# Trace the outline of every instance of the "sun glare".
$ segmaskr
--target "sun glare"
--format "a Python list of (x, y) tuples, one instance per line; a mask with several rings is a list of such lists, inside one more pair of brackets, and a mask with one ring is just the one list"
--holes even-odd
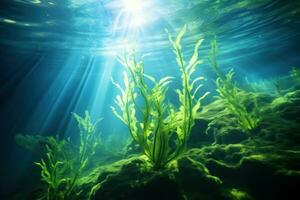
[(144, 37), (147, 33), (147, 30), (149, 30), (150, 24), (154, 23), (159, 17), (157, 10), (158, 10), (156, 0), (111, 0), (106, 6), (107, 9), (110, 10), (113, 16), (113, 22), (111, 28), (112, 33), (115, 38), (114, 43), (116, 43), (116, 48), (113, 48), (113, 53), (121, 46), (115, 41), (119, 41), (125, 39), (129, 41), (134, 44), (139, 43), (140, 39)]
[(151, 12), (151, 2), (153, 1), (147, 0), (123, 0), (123, 2), (121, 6), (122, 7), (120, 11), (119, 18), (127, 19), (125, 20), (118, 20), (118, 22), (121, 22), (121, 27), (133, 28), (137, 28), (142, 26), (151, 21), (150, 10)]
[(123, 6), (125, 11), (134, 14), (141, 12), (143, 9), (143, 2), (147, 2), (144, 0), (145, 1), (139, 0), (123, 0)]

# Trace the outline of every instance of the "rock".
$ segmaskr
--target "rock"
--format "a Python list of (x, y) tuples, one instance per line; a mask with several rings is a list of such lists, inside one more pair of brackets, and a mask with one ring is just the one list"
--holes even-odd
[[(267, 147), (253, 147), (246, 145), (217, 145), (200, 150), (195, 150), (189, 153), (193, 155), (193, 159), (198, 155), (211, 174), (220, 178), (223, 181), (222, 188), (238, 188), (246, 192), (245, 199), (284, 199), (288, 196), (295, 196), (298, 194), (297, 187), (300, 183), (300, 165), (294, 165), (299, 162), (300, 156), (300, 151), (280, 150), (276, 147), (271, 146)], [(230, 196), (227, 190), (227, 194)]]
[(180, 188), (183, 192), (186, 199), (226, 199), (222, 193), (221, 187), (222, 181), (217, 177), (211, 175), (209, 171), (204, 165), (197, 161), (187, 156), (182, 158), (178, 160), (178, 173), (174, 176), (176, 177), (175, 181), (179, 184)]
[(166, 199), (182, 200), (187, 198), (190, 199), (226, 199), (222, 192), (221, 186), (221, 180), (214, 176), (210, 175), (208, 170), (205, 166), (189, 157), (185, 156), (174, 162), (173, 162), (170, 167), (162, 171), (153, 171), (143, 160), (133, 160), (120, 167), (118, 172), (114, 173), (109, 173), (104, 176), (101, 174), (98, 180), (101, 184), (100, 189), (96, 192), (95, 199), (107, 199), (111, 200), (120, 199), (129, 199), (133, 200), (138, 199)]
[(207, 134), (206, 131), (208, 127), (209, 121), (205, 119), (197, 119), (191, 133), (190, 138), (188, 141), (188, 145), (190, 148), (199, 147), (203, 145), (205, 145), (210, 144), (214, 142), (214, 135), (212, 134)]
[(171, 177), (164, 173), (152, 171), (148, 168), (148, 164), (144, 160), (136, 159), (131, 160), (133, 161), (127, 162), (122, 166), (121, 165), (119, 169), (116, 173), (106, 174), (104, 178), (101, 174), (98, 181), (101, 182), (101, 186), (99, 190), (95, 193), (95, 199), (106, 199), (110, 200), (121, 199), (133, 199), (131, 200), (140, 199), (169, 199), (167, 198), (176, 199), (181, 199), (181, 195), (179, 191), (178, 187), (176, 183)]
[(176, 200), (224, 200), (260, 200), (269, 199), (276, 200), (286, 199), (292, 196), (298, 196), (298, 188), (300, 184), (300, 150), (299, 146), (300, 140), (300, 106), (300, 90), (295, 91), (289, 91), (281, 97), (274, 97), (270, 95), (253, 93), (242, 94), (241, 97), (249, 112), (253, 111), (256, 102), (259, 107), (259, 116), (260, 120), (256, 129), (246, 133), (239, 127), (232, 113), (227, 110), (219, 99), (202, 108), (195, 125), (192, 131), (187, 151), (168, 165), (165, 169), (157, 170), (153, 169), (145, 156), (140, 156), (141, 149), (134, 143), (130, 144), (125, 158), (115, 162), (120, 156), (113, 156), (102, 149), (96, 154), (102, 158), (94, 157), (93, 164), (102, 160), (101, 165), (91, 166), (91, 171), (81, 178), (77, 187), (82, 190), (77, 199), (86, 199), (90, 196), (96, 200), (125, 200), (156, 199), (165, 200), (169, 199)]

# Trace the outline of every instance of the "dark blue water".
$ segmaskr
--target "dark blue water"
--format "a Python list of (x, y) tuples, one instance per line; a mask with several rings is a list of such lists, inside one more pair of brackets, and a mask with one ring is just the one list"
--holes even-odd
[(224, 71), (234, 67), (238, 79), (242, 80), (247, 79), (254, 82), (271, 81), (275, 78), (286, 77), (291, 67), (300, 67), (300, 32), (300, 1), (269, 0), (217, 1), (203, 0), (146, 0), (138, 17), (124, 12), (124, 2), (116, 0), (2, 0), (0, 4), (0, 123), (1, 143), (1, 188), (13, 188), (16, 182), (20, 181), (22, 174), (26, 171), (26, 167), (32, 163), (31, 155), (23, 150), (14, 143), (14, 136), (19, 133), (30, 134), (72, 136), (76, 130), (76, 124), (71, 116), (71, 112), (81, 113), (88, 109), (94, 118), (105, 117), (100, 127), (104, 135), (126, 133), (126, 129), (112, 114), (110, 108), (113, 103), (112, 98), (118, 93), (111, 82), (111, 77), (121, 82), (124, 69), (116, 60), (116, 55), (121, 54), (125, 43), (133, 43), (139, 53), (152, 53), (145, 59), (146, 71), (158, 77), (168, 75), (179, 76), (165, 29), (172, 33), (178, 31), (184, 24), (188, 24), (188, 31), (183, 41), (186, 57), (191, 54), (194, 42), (201, 37), (205, 39), (199, 53), (205, 61), (198, 72), (208, 79), (207, 88), (213, 88), (213, 82), (209, 81), (212, 76), (207, 57), (212, 39), (216, 37), (219, 44), (219, 61)]

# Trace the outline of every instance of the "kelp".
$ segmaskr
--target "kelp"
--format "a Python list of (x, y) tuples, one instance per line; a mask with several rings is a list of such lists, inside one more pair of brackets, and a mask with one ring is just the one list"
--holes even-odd
[(57, 138), (51, 137), (49, 139), (49, 144), (46, 145), (46, 154), (45, 158), (42, 158), (40, 162), (35, 162), (35, 164), (41, 168), (41, 180), (46, 184), (47, 190), (41, 194), (39, 199), (56, 200), (60, 199), (64, 199), (65, 194), (64, 190), (60, 190), (64, 185), (68, 183), (68, 179), (65, 174), (69, 167), (68, 168), (67, 158), (63, 152), (64, 147), (67, 141), (64, 140), (60, 141)]
[(241, 100), (240, 95), (246, 92), (237, 86), (233, 79), (234, 73), (233, 69), (232, 69), (224, 75), (222, 73), (219, 67), (216, 59), (217, 49), (217, 43), (215, 38), (211, 43), (211, 47), (210, 58), (211, 66), (217, 77), (216, 81), (215, 81), (217, 89), (218, 96), (217, 97), (224, 105), (228, 109), (230, 113), (234, 115), (239, 126), (246, 132), (250, 132), (257, 127), (258, 123), (260, 119), (259, 114), (258, 115), (259, 110), (256, 102), (253, 102), (254, 107), (253, 112), (249, 112), (246, 107)]
[[(203, 85), (198, 83), (204, 77), (199, 77), (195, 79), (190, 79), (197, 67), (201, 62), (198, 58), (198, 51), (203, 39), (198, 40), (195, 46), (193, 55), (186, 66), (183, 56), (181, 45), (182, 38), (186, 31), (187, 27), (185, 25), (178, 34), (174, 40), (169, 33), (169, 39), (176, 57), (177, 64), (181, 72), (182, 88), (176, 90), (179, 101), (179, 109), (166, 100), (167, 96), (168, 87), (174, 78), (168, 76), (158, 80), (151, 76), (145, 73), (143, 58), (137, 62), (135, 51), (125, 52), (124, 56), (118, 58), (119, 62), (127, 69), (129, 73), (124, 72), (124, 88), (114, 81), (111, 82), (120, 90), (121, 94), (116, 96), (115, 102), (118, 107), (119, 112), (115, 106), (111, 108), (116, 117), (120, 119), (123, 123), (127, 125), (131, 136), (140, 146), (143, 152), (148, 158), (155, 169), (164, 168), (168, 163), (176, 158), (184, 152), (194, 123), (196, 114), (200, 107), (200, 102), (208, 93), (200, 97), (196, 97), (198, 91)], [(172, 136), (175, 136), (175, 148), (170, 145)]]
[(79, 167), (78, 169), (79, 173), (87, 164), (89, 158), (94, 154), (97, 147), (101, 143), (100, 138), (96, 133), (96, 129), (97, 125), (102, 119), (99, 119), (94, 122), (92, 120), (90, 116), (88, 110), (87, 112), (86, 110), (84, 118), (75, 113), (73, 113), (73, 115), (77, 122), (79, 130), (80, 130), (80, 139), (78, 163)]
[(68, 143), (70, 143), (70, 139), (66, 140), (59, 140), (53, 137), (49, 137), (49, 144), (46, 145), (46, 155), (42, 158), (40, 162), (35, 162), (35, 164), (41, 168), (41, 179), (46, 185), (46, 191), (42, 193), (39, 199), (52, 200), (61, 200), (76, 199), (80, 193), (80, 189), (76, 188), (77, 184), (83, 173), (83, 171), (86, 167), (91, 157), (95, 152), (95, 150), (100, 143), (98, 138), (96, 138), (96, 127), (98, 123), (101, 119), (97, 120), (96, 122), (92, 122), (91, 118), (88, 112), (86, 110), (84, 118), (74, 113), (73, 115), (77, 122), (78, 126), (80, 130), (80, 144), (76, 154), (67, 154), (65, 149)]

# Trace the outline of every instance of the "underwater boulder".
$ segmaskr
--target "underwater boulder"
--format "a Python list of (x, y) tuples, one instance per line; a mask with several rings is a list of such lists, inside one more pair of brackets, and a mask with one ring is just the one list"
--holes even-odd
[(218, 144), (236, 144), (241, 142), (249, 138), (249, 135), (248, 135), (240, 129), (239, 128), (229, 127), (231, 126), (222, 128), (218, 134), (215, 134), (215, 142)]
[(219, 177), (222, 181), (222, 187), (229, 198), (236, 199), (236, 195), (242, 195), (241, 199), (286, 199), (287, 196), (293, 196), (297, 195), (297, 187), (300, 183), (300, 166), (299, 164), (300, 152), (296, 150), (284, 150), (279, 146), (250, 146), (246, 144), (220, 145), (216, 145), (200, 149), (193, 149), (188, 152), (194, 160), (201, 160), (201, 161), (213, 176)]
[(176, 161), (172, 162), (169, 167), (164, 170), (158, 171), (153, 170), (149, 164), (142, 159), (136, 158), (132, 158), (128, 160), (124, 160), (123, 166), (119, 166), (118, 170), (112, 171), (108, 173), (102, 172), (97, 180), (100, 184), (99, 188), (95, 193), (95, 199), (107, 199), (111, 200), (120, 199), (129, 199), (133, 200), (142, 199), (183, 200), (188, 198), (192, 200), (203, 199), (211, 200), (220, 199), (228, 199), (223, 193), (221, 186), (221, 180), (217, 177), (211, 175), (206, 167), (198, 161), (194, 160), (187, 155), (185, 155)]
[(98, 180), (101, 184), (100, 188), (95, 194), (95, 200), (100, 199), (116, 200), (121, 199), (129, 199), (133, 200), (144, 199), (172, 199), (176, 200), (182, 199), (181, 196), (180, 191), (176, 183), (172, 177), (163, 172), (158, 172), (152, 171), (148, 168), (150, 164), (140, 159), (132, 159), (130, 162), (126, 161), (124, 165), (119, 167), (119, 171), (109, 174), (104, 175), (106, 176), (100, 175)]
[(257, 155), (244, 158), (240, 164), (235, 168), (233, 175), (235, 179), (236, 184), (246, 188), (253, 198), (258, 200), (261, 199), (277, 199), (279, 200), (284, 199), (289, 196), (294, 196), (298, 194), (298, 187), (300, 183), (300, 174), (288, 175), (279, 172), (283, 169), (270, 160), (265, 160), (262, 155)]
[(209, 171), (204, 165), (188, 156), (186, 156), (181, 158), (177, 161), (178, 171), (179, 172), (175, 173), (176, 181), (179, 184), (180, 188), (183, 192), (186, 199), (227, 199), (223, 196), (221, 187), (222, 181), (217, 177), (211, 175)]
[(300, 123), (299, 125), (300, 117), (300, 90), (289, 92), (283, 96), (275, 98), (270, 104), (264, 107), (261, 116), (261, 122), (259, 125), (260, 130), (257, 135), (257, 139), (259, 138), (263, 141), (267, 141), (282, 145), (287, 147), (298, 146), (300, 141)]
[(212, 134), (207, 134), (206, 132), (208, 125), (210, 121), (206, 119), (204, 119), (200, 118), (202, 119), (197, 119), (193, 128), (192, 129), (190, 137), (188, 141), (188, 146), (192, 148), (196, 147), (200, 147), (201, 145), (210, 144), (214, 142), (214, 138)]
[(272, 103), (271, 106), (273, 112), (277, 113), (283, 118), (289, 120), (300, 120), (300, 90), (296, 90), (296, 91), (289, 92), (284, 95), (284, 96), (276, 98)]

